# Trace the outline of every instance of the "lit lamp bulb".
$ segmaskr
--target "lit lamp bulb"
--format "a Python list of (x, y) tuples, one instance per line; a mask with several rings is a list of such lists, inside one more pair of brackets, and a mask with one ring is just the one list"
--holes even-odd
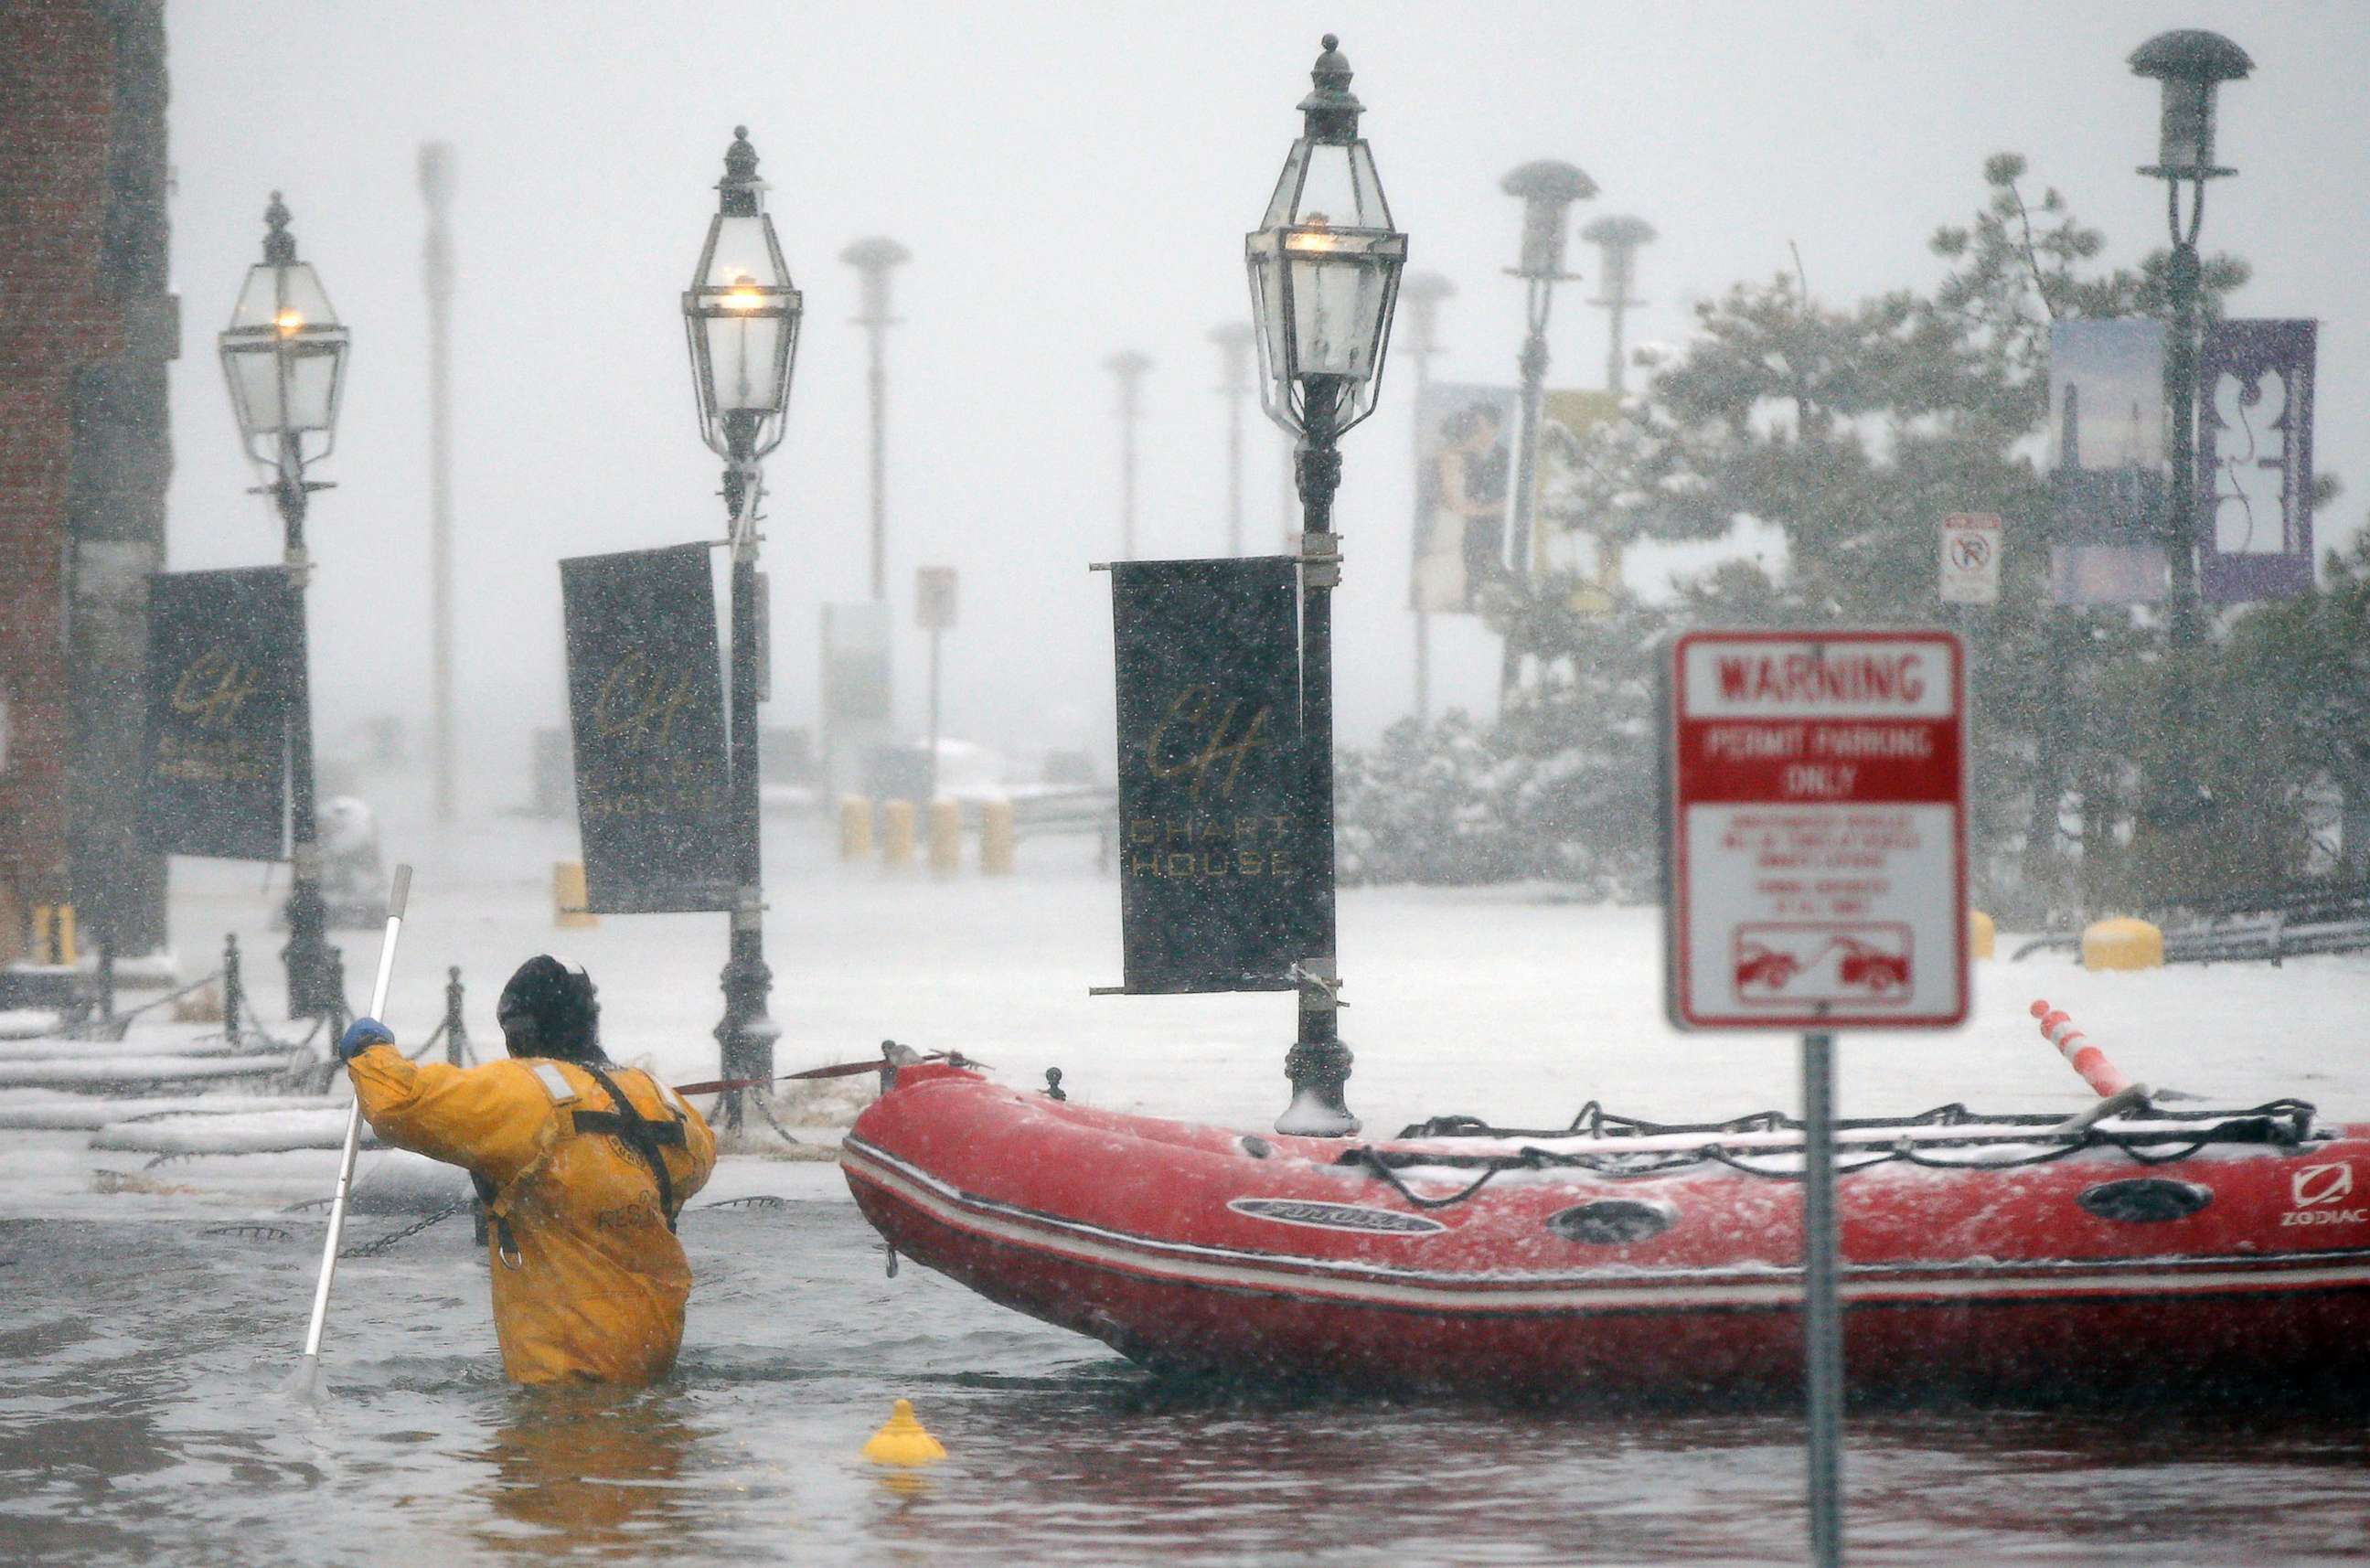
[(749, 278), (743, 277), (736, 280), (721, 302), (726, 309), (743, 311), (759, 308), (764, 304), (764, 297)]
[(305, 321), (300, 312), (293, 308), (283, 308), (275, 316), (275, 327), (282, 335), (293, 335), (302, 329)]

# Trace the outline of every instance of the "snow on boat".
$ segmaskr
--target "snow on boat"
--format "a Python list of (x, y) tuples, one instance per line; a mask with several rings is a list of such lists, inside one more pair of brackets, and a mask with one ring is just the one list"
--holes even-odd
[(0, 1088), (97, 1089), (144, 1084), (189, 1083), (276, 1077), (289, 1072), (292, 1059), (284, 1054), (227, 1056), (201, 1056), (159, 1054), (85, 1056), (78, 1055), (0, 1061)]
[[(1153, 1367), (1184, 1373), (1563, 1397), (1713, 1398), (1799, 1391), (1802, 1375), (1801, 1127), (1773, 1113), (1715, 1126), (1658, 1126), (1588, 1110), (1564, 1131), (1509, 1132), (1448, 1117), (1384, 1141), (1301, 1139), (1119, 1114), (1003, 1088), (953, 1066), (907, 1066), (846, 1138), (841, 1162), (861, 1210), (897, 1251), (1011, 1308), (1089, 1335)], [(1839, 1123), (1837, 1159), (1847, 1372), (1855, 1393), (1918, 1398), (2060, 1389), (2179, 1396), (2297, 1388), (2370, 1389), (2370, 1126), (2327, 1127), (2299, 1101), (2240, 1111), (2169, 1113), (2146, 1107), (2080, 1127), (2046, 1116), (1980, 1116), (1954, 1105), (1908, 1120)]]

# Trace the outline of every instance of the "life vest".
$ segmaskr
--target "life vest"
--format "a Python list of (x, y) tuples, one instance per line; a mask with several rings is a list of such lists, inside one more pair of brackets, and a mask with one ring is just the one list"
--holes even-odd
[[(682, 1204), (662, 1150), (687, 1147), (684, 1113), (672, 1091), (660, 1085), (660, 1097), (670, 1112), (664, 1121), (645, 1117), (600, 1063), (574, 1058), (569, 1063), (592, 1076), (612, 1102), (613, 1110), (569, 1109), (568, 1102), (581, 1097), (552, 1059), (533, 1059), (527, 1064), (560, 1108), (568, 1126), (561, 1138), (592, 1135), (615, 1136), (639, 1159), (651, 1174), (660, 1212), (670, 1233), (675, 1232)], [(519, 1256), (500, 1189), (495, 1182), (473, 1170), (470, 1174), (477, 1195), (499, 1238), (502, 1258), (515, 1267)]]

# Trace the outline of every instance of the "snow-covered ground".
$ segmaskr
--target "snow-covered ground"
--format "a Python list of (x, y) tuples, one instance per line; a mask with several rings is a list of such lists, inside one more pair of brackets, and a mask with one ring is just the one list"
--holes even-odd
[[(939, 878), (833, 860), (822, 823), (794, 818), (769, 821), (767, 947), (781, 1070), (873, 1056), (885, 1037), (926, 1048), (961, 1047), (1010, 1082), (1034, 1084), (1058, 1065), (1067, 1092), (1087, 1102), (1257, 1128), (1283, 1108), (1283, 1056), (1294, 1021), (1288, 996), (1089, 997), (1120, 975), (1117, 880), (1096, 870), (1091, 840), (1062, 836), (1024, 842), (1018, 876)], [(1348, 1097), (1374, 1134), (1450, 1111), (1534, 1127), (1562, 1123), (1587, 1099), (1652, 1119), (1698, 1120), (1798, 1105), (1798, 1055), (1789, 1034), (1682, 1034), (1664, 1020), (1658, 912), (1562, 903), (1552, 889), (1352, 890), (1340, 904), (1344, 1034), (1358, 1056)], [(2060, 954), (1978, 964), (1973, 1020), (1960, 1032), (1844, 1034), (1839, 1046), (1839, 1109), (1845, 1115), (1907, 1113), (1952, 1100), (1996, 1111), (2078, 1110), (2090, 1094), (2039, 1034), (2028, 1009), (2037, 997), (2062, 1007), (2134, 1078), (2233, 1104), (2295, 1094), (2337, 1117), (2370, 1120), (2370, 1056), (2353, 1038), (2370, 1010), (2370, 957), (2092, 974)], [(552, 949), (585, 963), (599, 985), (609, 1051), (682, 1083), (716, 1076), (722, 916), (607, 917), (593, 929), (555, 930), (549, 897), (552, 861), (576, 854), (571, 824), (510, 820), (451, 830), (389, 825), (385, 851), (417, 869), (387, 1020), (407, 1044), (422, 1039), (442, 1015), (447, 966), (462, 967), (471, 1035), (480, 1050), (500, 1050), (492, 1003), (510, 969), (532, 952)], [(236, 930), (268, 1023), (278, 1031), (281, 935), (270, 924), (285, 888), (253, 866), (183, 860), (175, 866), (172, 934), (184, 974), (201, 974)], [(85, 1150), (86, 1133), (0, 1137), (0, 1180), (24, 1199), (87, 1200), (90, 1166), (137, 1167), (126, 1155)], [(320, 1186), (326, 1153), (177, 1160), (157, 1174), (200, 1193), (256, 1184), (272, 1194)], [(830, 1170), (753, 1161), (719, 1188), (833, 1192)], [(364, 1001), (378, 951), (375, 931), (339, 932), (353, 1000)], [(144, 1023), (132, 1042), (186, 1040), (201, 1026)]]

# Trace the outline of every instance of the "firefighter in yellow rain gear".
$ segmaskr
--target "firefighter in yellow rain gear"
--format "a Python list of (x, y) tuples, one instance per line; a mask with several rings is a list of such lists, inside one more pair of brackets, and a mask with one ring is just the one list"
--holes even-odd
[(699, 1113), (649, 1075), (607, 1062), (599, 1045), (596, 990), (581, 967), (542, 954), (523, 964), (503, 989), (497, 1013), (512, 1059), (469, 1068), (406, 1060), (377, 1020), (356, 1020), (339, 1044), (364, 1115), (382, 1141), (467, 1169), (487, 1208), (493, 1313), (506, 1375), (519, 1383), (583, 1382), (644, 1385), (667, 1374), (680, 1349), (691, 1274), (673, 1226), (684, 1203), (706, 1182), (714, 1166), (715, 1139)]

